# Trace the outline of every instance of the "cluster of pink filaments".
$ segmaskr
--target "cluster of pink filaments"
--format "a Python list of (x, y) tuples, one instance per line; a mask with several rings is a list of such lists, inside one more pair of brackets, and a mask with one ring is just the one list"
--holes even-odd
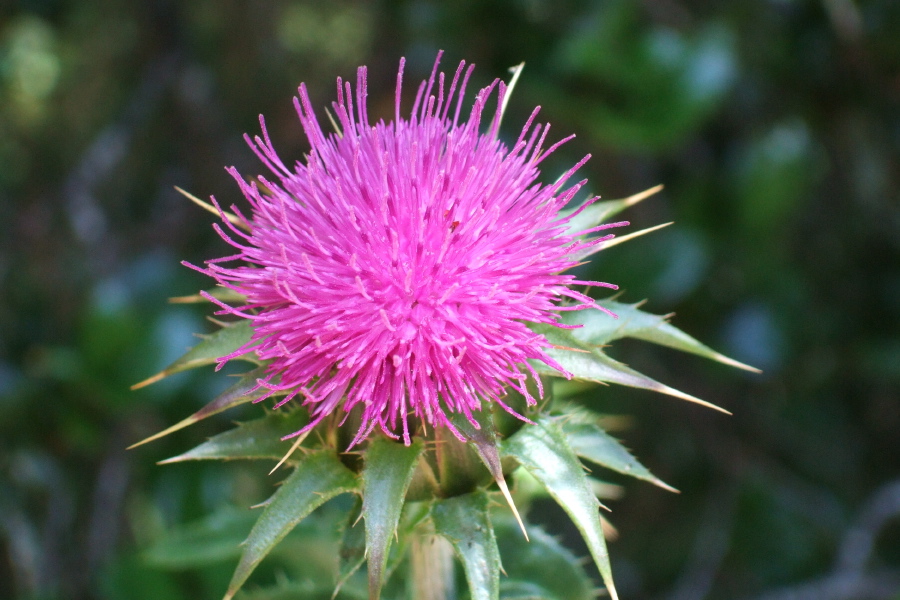
[[(529, 373), (541, 384), (528, 360), (537, 360), (567, 374), (545, 351), (552, 346), (525, 323), (558, 324), (558, 311), (599, 308), (589, 297), (570, 288), (574, 285), (616, 287), (564, 274), (591, 248), (611, 236), (586, 240), (584, 234), (621, 224), (609, 224), (573, 235), (566, 232), (570, 218), (558, 214), (585, 182), (559, 189), (589, 157), (585, 157), (551, 186), (538, 183), (540, 161), (566, 140), (542, 149), (550, 126), (534, 123), (536, 108), (510, 149), (497, 138), (507, 88), (499, 79), (477, 94), (467, 121), (459, 122), (464, 92), (473, 67), (461, 62), (447, 90), (437, 60), (429, 80), (421, 84), (409, 119), (400, 116), (403, 61), (397, 78), (394, 122), (370, 124), (366, 108), (366, 69), (358, 69), (356, 89), (338, 79), (335, 112), (340, 132), (325, 135), (314, 114), (304, 85), (294, 102), (312, 151), (290, 170), (276, 155), (261, 117), (262, 138), (246, 139), (276, 178), (247, 182), (234, 168), (230, 170), (253, 209), (248, 219), (235, 207), (237, 226), (222, 216), (230, 233), (215, 228), (240, 254), (208, 262), (203, 272), (248, 298), (246, 305), (233, 307), (218, 302), (226, 313), (253, 320), (253, 341), (219, 362), (252, 352), (268, 363), (268, 376), (258, 382), (270, 395), (283, 395), (278, 406), (300, 396), (310, 413), (310, 423), (294, 435), (304, 434), (329, 414), (361, 407), (361, 425), (352, 446), (376, 428), (410, 443), (409, 415), (433, 427), (447, 427), (463, 440), (446, 415), (457, 412), (469, 418), (485, 402), (494, 402), (515, 414), (503, 401), (507, 385), (534, 402), (525, 386)], [(484, 134), (480, 130), (489, 99), (496, 90), (497, 106)], [(242, 263), (232, 268), (222, 264), (237, 260)]]

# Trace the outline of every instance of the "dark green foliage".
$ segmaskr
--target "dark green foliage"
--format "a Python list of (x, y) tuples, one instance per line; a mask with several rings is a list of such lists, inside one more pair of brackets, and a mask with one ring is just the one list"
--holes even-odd
[[(900, 58), (900, 8), (891, 0), (765, 3), (520, 1), (259, 2), (204, 0), (141, 3), (20, 0), (0, 8), (0, 360), (0, 598), (214, 599), (225, 589), (238, 557), (175, 571), (145, 559), (184, 523), (196, 523), (223, 506), (248, 507), (273, 494), (273, 481), (259, 462), (188, 461), (159, 468), (154, 464), (223, 433), (233, 420), (251, 423), (264, 415), (241, 390), (202, 408), (228, 385), (222, 373), (186, 372), (135, 393), (127, 388), (173, 362), (203, 332), (209, 307), (167, 306), (165, 297), (194, 294), (204, 280), (176, 263), (222, 255), (222, 242), (208, 227), (211, 217), (175, 193), (173, 186), (245, 206), (221, 166), (235, 164), (250, 174), (262, 170), (239, 136), (257, 131), (257, 114), (267, 114), (275, 144), (289, 161), (307, 150), (288, 99), (301, 79), (309, 84), (316, 108), (332, 100), (335, 74), (352, 75), (357, 64), (369, 64), (372, 115), (390, 117), (396, 59), (406, 54), (410, 79), (426, 74), (438, 47), (447, 49), (446, 65), (463, 57), (478, 64), (475, 83), (483, 83), (524, 60), (527, 65), (503, 123), (508, 138), (537, 103), (556, 140), (573, 131), (579, 135), (543, 164), (549, 180), (588, 152), (595, 156), (582, 171), (593, 192), (613, 199), (664, 182), (666, 190), (631, 210), (629, 232), (674, 220), (676, 225), (600, 254), (585, 277), (618, 283), (622, 305), (649, 298), (638, 310), (677, 315), (677, 327), (766, 373), (753, 378), (627, 338), (601, 350), (622, 365), (736, 413), (728, 418), (679, 403), (646, 401), (650, 394), (569, 381), (555, 384), (559, 396), (603, 414), (600, 423), (682, 496), (625, 483), (625, 501), (608, 503), (621, 539), (610, 545), (622, 598), (696, 597), (705, 591), (682, 587), (712, 569), (708, 598), (745, 598), (828, 574), (848, 527), (869, 496), (899, 474), (900, 376), (897, 207), (900, 147), (896, 87)], [(335, 550), (354, 497), (348, 493), (324, 505), (294, 529), (247, 582), (246, 598), (330, 598), (336, 572), (303, 570), (306, 525), (333, 529)], [(554, 587), (577, 579), (566, 549), (529, 526), (530, 544), (508, 520), (492, 518), (508, 578), (501, 578), (501, 597), (582, 598), (584, 589)], [(898, 569), (896, 526), (881, 533), (870, 565)], [(122, 449), (182, 419), (193, 427), (125, 454)], [(625, 481), (595, 464), (576, 430), (569, 443), (599, 478)], [(365, 577), (357, 572), (339, 598), (367, 598)], [(521, 576), (549, 564), (558, 576), (526, 582)], [(237, 536), (234, 528), (208, 549), (226, 548)], [(490, 492), (502, 517), (509, 511), (498, 494)], [(606, 327), (632, 327), (624, 314)], [(268, 587), (286, 572), (297, 581)]]

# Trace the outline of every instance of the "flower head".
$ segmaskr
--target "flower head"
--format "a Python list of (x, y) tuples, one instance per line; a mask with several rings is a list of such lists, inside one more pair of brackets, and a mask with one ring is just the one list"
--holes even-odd
[[(227, 229), (215, 228), (239, 253), (210, 261), (202, 271), (248, 298), (244, 306), (221, 305), (223, 311), (253, 321), (253, 341), (219, 362), (252, 352), (267, 363), (267, 376), (259, 381), (267, 396), (284, 394), (277, 405), (300, 398), (311, 414), (310, 424), (293, 435), (304, 434), (329, 414), (361, 407), (362, 424), (353, 442), (354, 446), (376, 428), (410, 443), (409, 416), (433, 427), (447, 427), (463, 440), (447, 414), (470, 415), (488, 401), (514, 412), (503, 400), (507, 385), (534, 402), (525, 385), (529, 375), (541, 383), (528, 360), (537, 360), (567, 374), (547, 353), (552, 344), (529, 328), (528, 323), (559, 324), (558, 311), (601, 307), (571, 285), (613, 285), (584, 281), (566, 273), (590, 247), (608, 238), (585, 239), (582, 235), (611, 225), (572, 235), (561, 211), (585, 182), (562, 188), (588, 156), (551, 184), (539, 183), (541, 161), (567, 139), (544, 149), (549, 126), (536, 123), (536, 108), (511, 147), (504, 144), (497, 135), (509, 88), (499, 79), (477, 93), (467, 119), (461, 118), (465, 89), (473, 67), (461, 62), (449, 84), (438, 68), (440, 54), (429, 79), (420, 85), (409, 117), (401, 116), (402, 59), (397, 79), (394, 121), (371, 123), (367, 112), (366, 68), (358, 68), (356, 87), (337, 79), (336, 133), (325, 134), (314, 114), (304, 84), (294, 102), (312, 150), (290, 168), (276, 154), (261, 116), (262, 137), (245, 138), (273, 175), (248, 182), (234, 168), (229, 169), (251, 206), (250, 215), (221, 213)], [(490, 98), (496, 97), (496, 108), (489, 111)]]

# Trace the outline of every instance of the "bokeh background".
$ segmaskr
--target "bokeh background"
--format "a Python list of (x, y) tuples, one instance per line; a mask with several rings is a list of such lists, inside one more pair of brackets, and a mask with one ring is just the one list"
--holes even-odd
[[(235, 563), (232, 554), (193, 569), (167, 569), (146, 552), (171, 529), (232, 505), (242, 510), (271, 492), (261, 464), (155, 466), (260, 407), (248, 407), (127, 453), (124, 447), (188, 415), (229, 382), (221, 374), (187, 373), (135, 393), (128, 389), (193, 345), (192, 333), (210, 330), (203, 307), (167, 304), (167, 297), (193, 293), (211, 282), (178, 264), (222, 255), (227, 249), (209, 228), (211, 217), (175, 193), (174, 185), (230, 203), (242, 200), (222, 166), (257, 174), (262, 168), (240, 138), (264, 112), (282, 157), (299, 157), (306, 147), (290, 99), (305, 80), (318, 107), (333, 100), (335, 75), (353, 76), (358, 63), (370, 66), (370, 114), (391, 116), (396, 62), (406, 55), (410, 82), (426, 76), (439, 48), (449, 69), (461, 58), (478, 64), (475, 85), (485, 84), (522, 60), (527, 64), (505, 120), (508, 137), (538, 103), (558, 136), (578, 134), (546, 167), (550, 178), (589, 151), (590, 191), (615, 199), (663, 182), (665, 191), (631, 210), (636, 228), (674, 220), (670, 228), (601, 254), (594, 276), (622, 285), (625, 301), (649, 298), (648, 311), (676, 314), (675, 324), (722, 351), (765, 370), (757, 376), (641, 344), (618, 346), (614, 355), (654, 377), (733, 411), (733, 418), (635, 389), (606, 388), (596, 391), (596, 410), (620, 416), (617, 434), (654, 473), (681, 490), (679, 495), (610, 476), (625, 492), (608, 516), (620, 534), (610, 549), (621, 596), (629, 599), (900, 598), (900, 3), (893, 0), (633, 0), (498, 0), (256, 1), (246, 0), (4, 0), (0, 13), (0, 597), (16, 599), (194, 599), (219, 597)], [(578, 542), (550, 505), (532, 518)]]

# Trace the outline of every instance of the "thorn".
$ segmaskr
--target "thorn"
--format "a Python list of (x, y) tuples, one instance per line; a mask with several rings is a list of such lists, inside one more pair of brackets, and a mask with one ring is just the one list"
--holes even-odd
[(288, 451), (273, 468), (267, 475), (272, 475), (281, 465), (285, 463), (288, 459), (297, 449), (307, 436), (309, 432), (307, 432), (302, 435), (298, 436), (297, 440), (296, 440)]
[(215, 207), (184, 190), (178, 186), (174, 186), (174, 189), (199, 206), (215, 215), (221, 217), (223, 213), (226, 219), (234, 225), (248, 232), (251, 231), (247, 225), (239, 218), (233, 214), (223, 210), (221, 214)]
[(660, 184), (655, 186), (624, 199), (625, 206), (629, 207), (634, 205), (650, 196), (654, 195), (664, 189), (664, 185)]
[[(130, 390), (134, 391), (150, 385), (165, 378), (167, 375), (166, 371), (164, 370), (142, 381), (137, 383), (130, 386)], [(145, 442), (141, 442), (129, 447), (129, 449), (141, 444)]]
[(497, 125), (499, 129), (503, 116), (505, 113), (509, 100), (513, 91), (524, 68), (525, 63), (523, 62), (515, 66), (510, 67), (509, 71), (512, 75), (503, 98)]
[(517, 509), (514, 502), (504, 478), (503, 478), (501, 472), (501, 477), (495, 480), (503, 495), (512, 511), (517, 522), (527, 542), (530, 540), (523, 522)]
[(583, 353), (590, 353), (589, 350), (570, 347), (566, 346), (556, 345), (551, 345), (555, 349), (562, 350), (566, 350), (574, 352)]
[(604, 250), (638, 237), (658, 230), (673, 224), (675, 222), (668, 222), (625, 235), (615, 237), (601, 244), (600, 249)]

